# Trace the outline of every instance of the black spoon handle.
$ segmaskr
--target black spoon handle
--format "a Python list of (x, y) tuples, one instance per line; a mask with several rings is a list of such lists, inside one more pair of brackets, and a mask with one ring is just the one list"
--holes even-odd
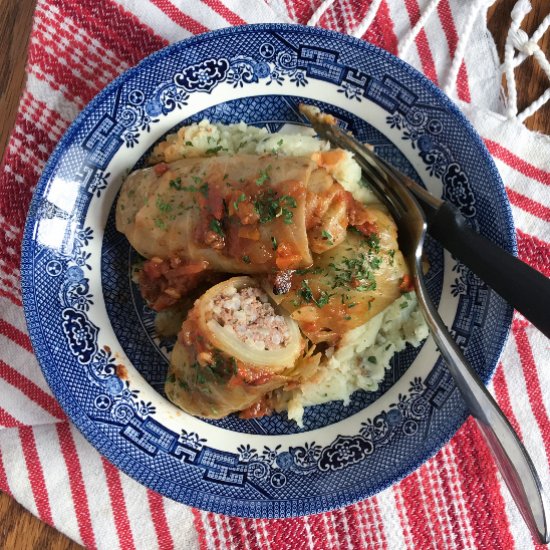
[(439, 242), (525, 317), (544, 334), (550, 339), (550, 279), (471, 229), (465, 219), (455, 207), (449, 203), (445, 202), (429, 219), (428, 231)]

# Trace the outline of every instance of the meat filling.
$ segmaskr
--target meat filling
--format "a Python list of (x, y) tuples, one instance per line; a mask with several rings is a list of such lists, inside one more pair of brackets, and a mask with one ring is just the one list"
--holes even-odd
[(236, 335), (238, 339), (247, 345), (262, 350), (271, 350), (284, 348), (290, 340), (290, 332), (283, 316), (277, 315), (267, 296), (260, 288), (248, 287), (239, 290), (230, 286), (214, 299), (212, 306), (212, 316), (219, 324)]

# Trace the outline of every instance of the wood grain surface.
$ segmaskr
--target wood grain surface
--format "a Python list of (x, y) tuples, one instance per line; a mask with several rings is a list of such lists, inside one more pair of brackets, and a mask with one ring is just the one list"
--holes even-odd
[[(3, 154), (15, 117), (24, 80), (26, 53), (35, 0), (0, 0), (0, 150)], [(9, 496), (0, 492), (0, 549), (13, 550), (75, 550), (81, 547), (54, 529), (34, 517)], [(547, 77), (534, 60), (528, 60), (517, 69), (518, 107), (520, 111), (540, 96), (549, 84)], [(510, 14), (516, 0), (497, 0), (488, 12), (488, 26), (495, 39), (501, 59), (503, 58), (504, 46), (511, 19)], [(531, 0), (533, 8), (521, 27), (530, 34), (550, 11), (550, 2), (546, 0)], [(550, 101), (525, 123), (530, 128), (550, 135)], [(550, 55), (550, 29), (543, 37), (539, 43), (545, 53)]]

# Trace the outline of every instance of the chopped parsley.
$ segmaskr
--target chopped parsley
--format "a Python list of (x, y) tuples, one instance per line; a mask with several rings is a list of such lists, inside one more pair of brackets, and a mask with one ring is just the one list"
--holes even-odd
[(187, 146), (192, 147), (194, 146), (192, 142), (190, 141), (186, 141), (185, 144)]
[(371, 233), (371, 234), (367, 236), (367, 241), (369, 248), (373, 250), (376, 254), (380, 252), (380, 239), (377, 233)]
[(343, 257), (339, 264), (332, 263), (328, 265), (334, 272), (332, 288), (337, 288), (341, 287), (348, 288), (352, 287), (357, 291), (367, 291), (376, 289), (376, 281), (374, 275), (373, 270), (364, 253), (360, 253), (357, 257)]
[(179, 191), (196, 192), (200, 192), (205, 198), (208, 194), (209, 187), (208, 183), (204, 182), (200, 177), (196, 176), (192, 176), (194, 183), (199, 186), (197, 187), (194, 185), (186, 186), (182, 185), (181, 177), (169, 181), (169, 186)]
[(394, 258), (396, 250), (392, 249), (388, 251), (388, 254), (390, 258), (390, 259), (389, 263), (391, 267), (392, 266), (394, 265)]
[(154, 223), (156, 227), (160, 229), (164, 229), (166, 228), (166, 224), (165, 223), (162, 219), (158, 218), (155, 218)]
[(246, 196), (244, 193), (241, 193), (237, 199), (233, 202), (233, 206), (236, 212), (237, 210), (238, 212), (238, 206), (241, 202), (245, 201), (247, 197)]
[(260, 172), (259, 176), (256, 180), (256, 185), (261, 186), (267, 181), (269, 180), (270, 176), (269, 177), (269, 172), (271, 169), (271, 165), (269, 165), (264, 169), (260, 170)]
[(333, 237), (331, 233), (325, 230), (323, 230), (322, 233), (322, 237), (327, 241), (329, 245), (333, 245), (334, 244)]
[(173, 206), (169, 203), (164, 201), (160, 195), (157, 195), (156, 204), (157, 207), (160, 212), (167, 213), (171, 211)]
[(268, 190), (258, 195), (254, 203), (255, 212), (258, 214), (260, 223), (268, 223), (281, 215), (285, 224), (291, 224), (293, 219), (293, 213), (291, 209), (297, 208), (297, 203), (295, 198), (288, 195), (277, 197), (276, 192), (272, 190)]
[(272, 247), (274, 251), (276, 251), (278, 247), (278, 243), (276, 238), (273, 235), (271, 238)]
[(242, 261), (247, 264), (250, 264), (251, 261), (248, 255), (244, 255), (242, 258)]
[[(205, 153), (208, 155), (209, 154), (216, 154), (222, 150), (225, 149), (220, 145), (218, 145), (218, 146), (206, 149)], [(226, 148), (225, 150), (227, 150)]]
[(323, 306), (327, 305), (332, 295), (323, 290), (320, 293), (318, 298), (314, 298), (313, 293), (311, 289), (307, 280), (303, 280), (300, 288), (297, 292), (297, 294), (304, 302), (309, 303), (314, 303), (318, 308), (322, 308)]
[(374, 356), (370, 356), (367, 358), (368, 362), (369, 362), (373, 364), (377, 364), (377, 358)]
[(210, 222), (209, 226), (211, 230), (220, 235), (223, 237), (225, 234), (223, 230), (223, 228), (219, 220), (213, 218)]

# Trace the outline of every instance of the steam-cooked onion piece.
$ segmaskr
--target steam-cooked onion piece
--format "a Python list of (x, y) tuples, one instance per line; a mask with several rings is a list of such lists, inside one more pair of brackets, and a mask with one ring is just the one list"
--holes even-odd
[[(361, 213), (363, 224), (358, 228), (350, 227), (342, 243), (326, 252), (314, 256), (313, 266), (304, 270), (298, 270), (291, 274), (290, 284), (286, 281), (288, 292), (274, 297), (283, 309), (289, 312), (306, 336), (315, 343), (324, 342), (335, 345), (344, 333), (363, 324), (383, 310), (405, 291), (411, 290), (405, 263), (397, 244), (396, 223), (378, 207), (369, 207)], [(272, 276), (268, 282), (272, 286), (273, 280)]]
[(191, 414), (209, 418), (220, 418), (237, 411), (250, 410), (256, 414), (266, 413), (262, 408), (268, 405), (262, 400), (269, 392), (300, 377), (299, 369), (295, 368), (299, 359), (303, 354), (305, 345), (297, 324), (290, 317), (279, 314), (267, 295), (251, 277), (235, 277), (214, 286), (198, 299), (183, 324), (171, 357), (171, 364), (166, 383), (166, 395), (177, 405)]

